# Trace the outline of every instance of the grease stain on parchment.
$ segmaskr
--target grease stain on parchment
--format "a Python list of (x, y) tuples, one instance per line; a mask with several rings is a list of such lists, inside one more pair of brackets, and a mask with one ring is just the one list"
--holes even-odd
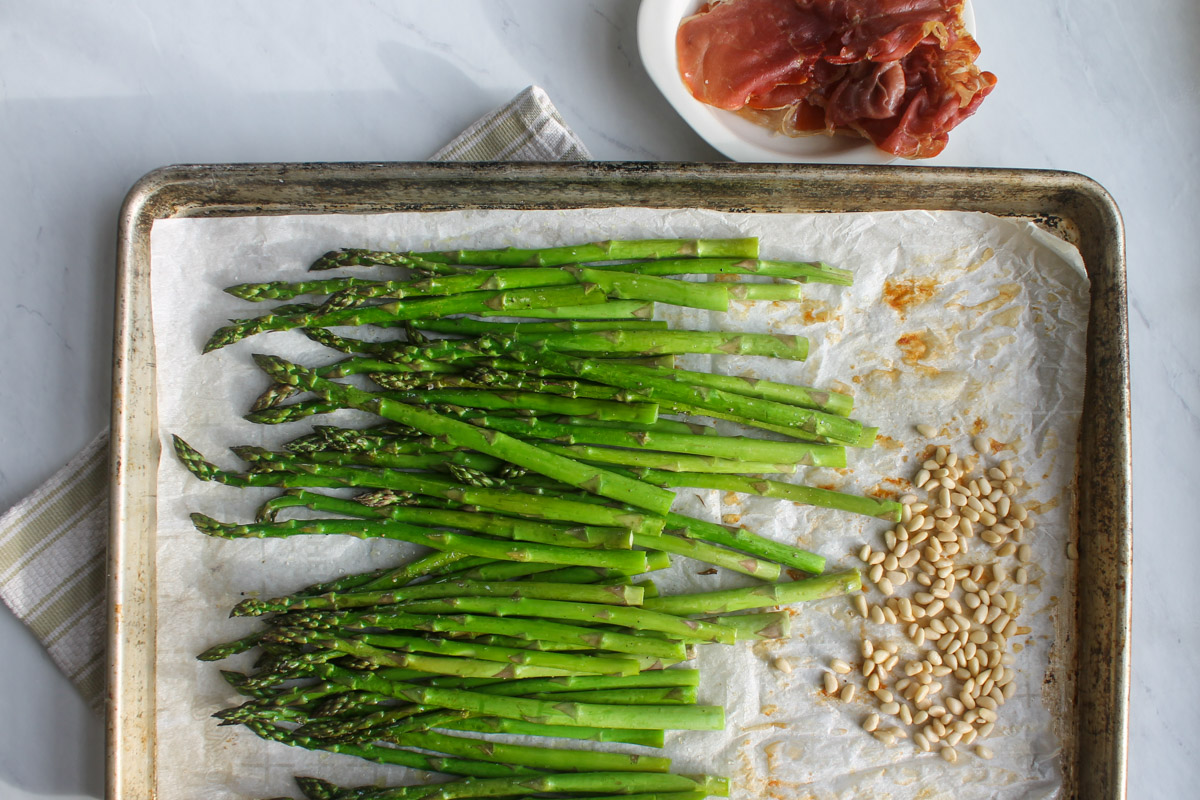
[(927, 302), (937, 294), (939, 286), (935, 278), (925, 277), (917, 277), (908, 279), (886, 280), (884, 286), (882, 297), (885, 303), (896, 311), (904, 319), (909, 309)]

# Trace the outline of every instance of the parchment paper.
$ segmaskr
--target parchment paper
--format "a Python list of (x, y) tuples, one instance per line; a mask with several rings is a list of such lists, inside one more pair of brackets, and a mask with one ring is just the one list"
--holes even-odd
[[(276, 446), (309, 430), (308, 421), (270, 428), (240, 419), (266, 381), (249, 360), (253, 352), (271, 352), (317, 365), (340, 358), (293, 332), (266, 334), (202, 357), (202, 343), (226, 318), (256, 315), (263, 310), (220, 291), (235, 282), (296, 279), (318, 255), (339, 246), (402, 249), (562, 244), (611, 238), (760, 236), (764, 258), (817, 259), (855, 270), (854, 287), (808, 286), (803, 303), (735, 303), (728, 315), (671, 308), (658, 312), (674, 326), (804, 334), (813, 340), (806, 364), (746, 357), (687, 357), (684, 366), (841, 389), (856, 395), (855, 417), (879, 426), (883, 435), (874, 450), (851, 450), (848, 470), (811, 470), (787, 479), (857, 491), (898, 492), (918, 468), (927, 444), (912, 427), (921, 422), (941, 428), (938, 440), (966, 454), (977, 431), (997, 443), (988, 463), (1010, 456), (1033, 487), (1024, 496), (1036, 513), (1035, 560), (1020, 622), (1033, 628), (1016, 658), (1019, 687), (987, 743), (997, 756), (988, 763), (964, 752), (955, 766), (906, 742), (888, 749), (858, 728), (869, 706), (826, 699), (819, 691), (823, 671), (833, 656), (855, 662), (860, 636), (902, 643), (902, 655), (916, 652), (897, 626), (871, 626), (842, 598), (801, 607), (789, 641), (701, 648), (702, 702), (726, 706), (725, 732), (670, 733), (665, 751), (680, 772), (719, 772), (735, 778), (735, 798), (1055, 797), (1061, 786), (1059, 725), (1070, 715), (1059, 665), (1072, 612), (1065, 547), (1073, 523), (1076, 440), (1083, 388), (1088, 286), (1077, 251), (1027, 223), (971, 213), (745, 214), (628, 208), (535, 212), (490, 211), (168, 220), (156, 222), (152, 235), (152, 281), (162, 459), (158, 487), (157, 630), (158, 770), (159, 799), (259, 797), (296, 794), (291, 775), (311, 773), (345, 784), (412, 782), (430, 777), (259, 740), (243, 728), (218, 727), (210, 714), (239, 701), (218, 675), (218, 668), (249, 669), (250, 654), (216, 666), (193, 660), (204, 647), (246, 634), (259, 623), (226, 618), (229, 608), (248, 594), (276, 596), (334, 576), (396, 563), (409, 553), (402, 544), (327, 537), (232, 542), (207, 538), (192, 529), (187, 514), (196, 510), (224, 520), (247, 520), (272, 490), (242, 490), (199, 482), (172, 455), (169, 435), (177, 433), (224, 467), (240, 466), (224, 448), (237, 444)], [(826, 554), (833, 569), (862, 565), (854, 555), (864, 541), (879, 547), (886, 522), (765, 499), (683, 489), (676, 510), (712, 520), (734, 513), (742, 526)], [(738, 575), (702, 575), (703, 566), (680, 558), (669, 574), (654, 577), (666, 593), (748, 584)], [(768, 664), (785, 654), (796, 667), (786, 675)]]

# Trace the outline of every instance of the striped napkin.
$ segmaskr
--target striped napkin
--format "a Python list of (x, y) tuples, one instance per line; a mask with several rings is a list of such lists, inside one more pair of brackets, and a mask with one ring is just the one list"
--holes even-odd
[[(108, 435), (105, 431), (29, 497), (0, 517), (0, 598), (28, 626), (45, 646), (53, 660), (95, 708), (102, 706), (106, 676), (105, 552), (108, 536)], [(577, 161), (591, 158), (586, 147), (561, 117), (543, 89), (531, 85), (505, 105), (481, 118), (431, 158), (436, 161)]]

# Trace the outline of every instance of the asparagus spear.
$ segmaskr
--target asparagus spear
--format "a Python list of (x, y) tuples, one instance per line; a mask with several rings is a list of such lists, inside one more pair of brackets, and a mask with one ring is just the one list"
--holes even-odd
[[(662, 530), (663, 518), (634, 511), (619, 510), (573, 500), (556, 498), (536, 498), (507, 491), (466, 485), (428, 474), (369, 468), (358, 468), (308, 462), (284, 454), (258, 449), (256, 456), (260, 463), (270, 462), (280, 465), (281, 469), (303, 473), (320, 481), (336, 481), (339, 485), (397, 490), (447, 499), (459, 503), (539, 519), (563, 521), (595, 526), (627, 528), (637, 533), (654, 534)], [(279, 472), (255, 473), (249, 477), (267, 479), (277, 476)], [(250, 451), (242, 450), (243, 457), (250, 456)], [(260, 485), (273, 485), (264, 480)], [(301, 485), (293, 481), (292, 486)]]
[(366, 521), (326, 520), (293, 520), (285, 522), (242, 525), (223, 523), (201, 514), (192, 514), (192, 523), (204, 534), (221, 538), (268, 538), (293, 535), (338, 534), (370, 538), (381, 537), (404, 541), (439, 550), (452, 551), (502, 560), (593, 566), (608, 566), (645, 572), (646, 558), (643, 551), (581, 549), (534, 543), (509, 542), (485, 539), (451, 531), (434, 531), (394, 522), (382, 523)]
[(721, 615), (742, 610), (765, 608), (841, 595), (861, 590), (861, 577), (857, 569), (853, 569), (787, 583), (769, 584), (741, 589), (722, 590), (713, 592), (660, 597), (644, 600), (644, 608), (671, 614)]
[(429, 435), (442, 436), (475, 450), (497, 457), (547, 476), (585, 489), (590, 492), (634, 505), (661, 514), (669, 510), (674, 498), (672, 493), (560, 456), (554, 455), (495, 431), (482, 431), (471, 425), (448, 419), (439, 415), (373, 396), (366, 392), (329, 381), (278, 358), (266, 356), (255, 356), (256, 362), (278, 382), (299, 385), (346, 404), (418, 429)]
[(494, 717), (470, 717), (442, 725), (446, 729), (477, 732), (578, 739), (583, 739), (600, 742), (620, 742), (649, 747), (662, 747), (664, 743), (663, 731), (622, 729), (574, 727), (549, 725)]
[(586, 750), (539, 747), (448, 735), (431, 731), (394, 734), (386, 737), (387, 741), (400, 746), (418, 748), (471, 759), (524, 766), (540, 770), (552, 770), (560, 772), (616, 772), (620, 771), (666, 773), (671, 766), (668, 758)]
[(672, 661), (683, 661), (686, 655), (682, 644), (661, 639), (538, 619), (518, 619), (466, 614), (442, 615), (418, 615), (381, 608), (363, 613), (354, 613), (338, 619), (339, 626), (348, 631), (358, 631), (374, 629), (393, 630), (399, 629), (458, 634), (467, 633), (504, 635), (528, 641), (545, 640), (583, 646), (597, 650), (653, 656)]
[[(272, 636), (296, 644), (312, 644), (341, 651), (377, 666), (391, 666), (465, 677), (514, 678), (577, 674), (630, 675), (640, 671), (636, 662), (628, 658), (582, 655), (472, 644), (459, 641), (379, 634), (364, 634), (349, 639), (330, 632), (289, 629), (276, 629)], [(423, 653), (433, 653), (437, 656), (427, 656)]]
[[(550, 793), (587, 795), (592, 800), (689, 800), (711, 796), (729, 796), (727, 779), (704, 775), (679, 775), (668, 773), (585, 772), (493, 779), (471, 779), (433, 785), (371, 789), (354, 796), (354, 800), (458, 800), (462, 798), (505, 797), (526, 797)], [(311, 790), (307, 783), (300, 783), (306, 792)], [(595, 795), (599, 792), (610, 792), (602, 798)], [(342, 797), (331, 793), (330, 797)]]
[(664, 433), (653, 431), (626, 431), (582, 425), (564, 425), (542, 421), (537, 418), (505, 418), (482, 415), (469, 422), (492, 431), (525, 438), (551, 439), (562, 444), (589, 444), (663, 451), (732, 459), (741, 458), (761, 462), (805, 464), (838, 468), (845, 466), (845, 450), (839, 446), (800, 442), (781, 442), (736, 436), (705, 436)]
[(645, 481), (666, 487), (682, 487), (707, 488), (789, 500), (793, 502), (841, 510), (896, 522), (900, 520), (901, 504), (895, 501), (879, 500), (869, 497), (772, 480), (734, 475), (675, 472), (653, 469), (634, 468), (630, 472)]
[(729, 458), (638, 450), (617, 449), (587, 445), (570, 445), (564, 446), (539, 442), (541, 449), (591, 463), (608, 464), (678, 472), (731, 474), (792, 473), (796, 472), (796, 464), (752, 461)]
[(765, 640), (786, 639), (790, 636), (791, 616), (787, 611), (743, 614), (729, 614), (703, 618), (736, 629), (738, 641), (749, 640)]
[(606, 298), (602, 290), (594, 286), (574, 285), (558, 287), (472, 292), (447, 296), (402, 300), (375, 306), (328, 311), (320, 308), (310, 311), (288, 314), (272, 313), (248, 320), (239, 320), (216, 331), (205, 345), (204, 352), (209, 352), (258, 333), (304, 327), (318, 327), (371, 324), (477, 312), (489, 310), (506, 314), (511, 311), (537, 309), (567, 305), (580, 306), (605, 302)]
[(813, 282), (852, 286), (852, 273), (848, 270), (835, 268), (823, 262), (807, 262), (728, 258), (698, 258), (694, 259), (662, 259), (655, 261), (607, 265), (603, 268), (608, 270), (636, 272), (643, 275), (663, 276), (689, 274), (741, 274), (786, 279), (801, 282)]
[(529, 541), (570, 546), (597, 546), (609, 549), (629, 549), (632, 545), (631, 531), (627, 528), (588, 526), (565, 526), (478, 511), (466, 511), (405, 506), (369, 507), (358, 501), (348, 500), (301, 490), (292, 490), (288, 505), (301, 506), (318, 511), (327, 511), (354, 516), (389, 519), (400, 522), (449, 527)]
[(654, 313), (654, 302), (610, 300), (599, 304), (569, 306), (547, 307), (535, 309), (510, 309), (501, 311), (483, 310), (474, 314), (483, 317), (498, 316), (521, 318), (536, 318), (546, 320), (650, 320)]
[(358, 278), (348, 277), (323, 280), (292, 282), (281, 281), (240, 284), (226, 288), (224, 291), (236, 297), (253, 302), (260, 302), (268, 300), (285, 300), (308, 294), (331, 294), (345, 289), (370, 286), (377, 282)]
[(508, 323), (459, 317), (430, 320), (419, 320), (415, 323), (418, 328), (438, 333), (466, 336), (476, 336), (494, 334), (542, 334), (566, 332), (621, 330), (667, 330), (667, 323), (662, 321), (642, 320), (583, 321), (577, 320), (563, 320), (543, 322), (528, 322)]
[(411, 600), (438, 598), (476, 596), (503, 597), (524, 597), (572, 602), (634, 606), (642, 604), (644, 592), (640, 587), (621, 585), (565, 584), (528, 581), (491, 583), (472, 581), (449, 581), (436, 583), (430, 582), (383, 591), (357, 592), (301, 597), (286, 597), (267, 600), (249, 599), (238, 604), (230, 616), (244, 616), (308, 609), (342, 609), (395, 604)]
[(685, 706), (671, 705), (649, 706), (629, 706), (602, 704), (566, 703), (493, 695), (464, 690), (424, 686), (387, 680), (373, 673), (357, 673), (323, 664), (317, 669), (326, 679), (349, 686), (388, 695), (397, 699), (418, 704), (536, 722), (570, 726), (692, 730), (720, 730), (724, 722), (723, 710), (718, 706)]
[(582, 283), (599, 285), (610, 297), (617, 299), (660, 302), (672, 305), (712, 310), (724, 312), (728, 310), (729, 294), (725, 286), (719, 283), (698, 283), (597, 269), (567, 267), (566, 271)]
[(640, 608), (621, 606), (585, 604), (526, 598), (472, 597), (457, 597), (405, 602), (396, 608), (403, 613), (447, 614), (468, 613), (504, 616), (540, 617), (591, 623), (600, 623), (646, 631), (659, 631), (675, 638), (731, 644), (736, 632), (723, 626), (689, 620), (670, 614), (647, 612)]
[(406, 750), (376, 745), (328, 742), (300, 735), (274, 724), (255, 720), (245, 722), (246, 727), (262, 738), (312, 750), (322, 750), (356, 756), (366, 760), (421, 770), (479, 777), (500, 777), (536, 773), (532, 768), (464, 759), (421, 754)]
[[(608, 355), (619, 353), (756, 355), (804, 361), (808, 351), (808, 340), (798, 336), (714, 331), (676, 330), (610, 330), (543, 334), (517, 334), (505, 337), (493, 336), (480, 338), (481, 346), (503, 350), (513, 346), (573, 353)], [(702, 286), (717, 286), (721, 284), (686, 284)]]
[(482, 266), (555, 266), (593, 262), (643, 259), (728, 257), (739, 258), (757, 258), (759, 241), (755, 238), (735, 239), (676, 239), (612, 240), (569, 246), (527, 249), (509, 247), (497, 249), (412, 252), (405, 254), (425, 261), (449, 264), (468, 264)]
[(514, 355), (525, 358), (533, 363), (543, 365), (557, 372), (631, 390), (653, 401), (676, 402), (738, 415), (747, 418), (798, 429), (846, 443), (856, 443), (861, 439), (863, 426), (860, 422), (815, 410), (747, 396), (709, 387), (695, 386), (664, 379), (654, 368), (627, 366), (616, 368), (595, 359), (581, 359), (542, 350), (528, 349)]

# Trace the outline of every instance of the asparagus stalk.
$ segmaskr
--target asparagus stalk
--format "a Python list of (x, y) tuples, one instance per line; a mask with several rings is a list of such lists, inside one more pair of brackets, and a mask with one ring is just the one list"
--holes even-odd
[(356, 673), (323, 664), (318, 670), (326, 679), (356, 688), (384, 694), (406, 702), (528, 721), (569, 726), (630, 728), (637, 729), (720, 730), (724, 723), (723, 710), (718, 706), (681, 706), (677, 705), (631, 706), (544, 701), (518, 697), (509, 697), (456, 689), (421, 686), (409, 683), (390, 681), (372, 673)]
[(667, 323), (662, 321), (642, 320), (583, 321), (577, 320), (563, 320), (543, 322), (528, 322), (508, 323), (460, 317), (416, 321), (415, 325), (420, 329), (439, 333), (466, 336), (526, 334), (544, 334), (566, 332), (621, 330), (667, 330)]
[[(534, 497), (502, 490), (466, 485), (428, 474), (369, 468), (358, 468), (308, 462), (264, 450), (257, 453), (260, 459), (280, 464), (282, 469), (303, 473), (320, 481), (336, 481), (340, 485), (394, 490), (444, 498), (461, 504), (477, 506), (498, 512), (540, 519), (606, 527), (626, 528), (634, 532), (652, 535), (662, 530), (663, 518), (638, 512), (611, 508), (564, 498)], [(267, 478), (278, 476), (279, 472), (255, 473), (250, 477)]]
[[(594, 800), (690, 800), (695, 797), (729, 796), (727, 779), (704, 775), (679, 775), (668, 773), (600, 772), (586, 772), (539, 775), (528, 777), (465, 780), (433, 785), (372, 789), (354, 796), (354, 800), (458, 800), (462, 798), (505, 797), (527, 797), (551, 793), (587, 796)], [(610, 792), (606, 797), (596, 797), (597, 792)], [(300, 783), (306, 792), (310, 791), (307, 783)], [(343, 797), (335, 793), (329, 797)]]
[(493, 717), (471, 717), (441, 725), (445, 729), (476, 732), (578, 739), (600, 742), (617, 742), (660, 748), (664, 745), (663, 731), (574, 727), (550, 725)]
[(722, 525), (672, 513), (667, 516), (667, 526), (664, 531), (710, 542), (745, 552), (782, 565), (814, 574), (824, 572), (825, 559), (817, 554), (781, 543), (743, 528)]
[(466, 273), (468, 270), (443, 262), (430, 261), (411, 254), (353, 248), (344, 248), (325, 253), (310, 266), (310, 271), (317, 271), (356, 266), (383, 266), (403, 268), (422, 273), (448, 275)]
[(653, 431), (628, 431), (580, 425), (564, 425), (546, 422), (536, 418), (504, 418), (485, 415), (471, 420), (471, 424), (504, 434), (526, 438), (549, 439), (565, 444), (588, 444), (662, 451), (731, 459), (741, 458), (761, 462), (804, 464), (840, 468), (845, 466), (845, 452), (842, 447), (804, 442), (781, 442), (736, 436), (706, 436), (664, 433)]
[(209, 352), (258, 333), (304, 327), (319, 327), (373, 324), (477, 312), (489, 310), (506, 314), (511, 311), (604, 303), (606, 299), (602, 290), (594, 286), (573, 285), (558, 287), (472, 292), (447, 296), (400, 300), (375, 306), (326, 311), (322, 308), (299, 313), (287, 314), (272, 313), (248, 320), (239, 320), (216, 331), (205, 345), (204, 352)]
[(347, 631), (384, 630), (412, 630), (456, 634), (497, 634), (528, 641), (548, 641), (577, 645), (603, 651), (653, 656), (672, 661), (683, 661), (686, 655), (683, 645), (666, 640), (603, 629), (572, 625), (541, 619), (520, 619), (464, 614), (441, 616), (411, 614), (382, 608), (364, 613), (355, 613), (338, 620), (339, 627)]
[(490, 540), (451, 531), (432, 531), (400, 523), (346, 520), (293, 520), (284, 522), (243, 525), (223, 523), (201, 514), (192, 514), (192, 522), (202, 533), (221, 538), (270, 538), (293, 535), (338, 534), (369, 538), (380, 537), (404, 541), (438, 550), (453, 551), (502, 560), (593, 566), (606, 566), (645, 572), (646, 558), (643, 551), (581, 549), (540, 544)]
[(470, 581), (430, 582), (383, 591), (357, 592), (301, 597), (285, 597), (268, 600), (249, 599), (238, 604), (230, 616), (249, 616), (307, 609), (342, 609), (395, 604), (407, 601), (437, 598), (474, 596), (493, 597), (524, 597), (572, 602), (634, 606), (641, 604), (644, 598), (642, 588), (634, 586), (545, 583), (532, 581), (489, 583)]
[(722, 590), (713, 592), (659, 597), (645, 600), (643, 607), (664, 613), (684, 615), (721, 615), (743, 610), (764, 608), (837, 596), (861, 590), (862, 586), (859, 570), (853, 569), (787, 583), (769, 584), (741, 589)]
[[(380, 634), (364, 634), (350, 639), (330, 632), (292, 629), (277, 629), (272, 635), (295, 644), (312, 644), (341, 651), (380, 667), (398, 667), (465, 677), (508, 678), (536, 677), (574, 674), (629, 675), (640, 672), (636, 661), (624, 658), (531, 650), (475, 644), (450, 640)], [(440, 657), (428, 657), (423, 653), (432, 653)]]
[(900, 520), (901, 504), (897, 502), (772, 480), (734, 475), (679, 472), (638, 468), (630, 471), (642, 480), (665, 487), (684, 487), (716, 489), (781, 499), (803, 504), (835, 509), (896, 522)]
[(730, 614), (703, 618), (734, 628), (737, 632), (737, 640), (767, 640), (786, 639), (790, 636), (791, 616), (787, 611), (744, 614)]
[(358, 502), (294, 489), (290, 497), (291, 504), (303, 506), (310, 509), (371, 518), (384, 518), (407, 523), (450, 527), (509, 538), (568, 546), (592, 546), (610, 549), (629, 549), (632, 545), (631, 533), (627, 528), (587, 526), (564, 526), (477, 511), (465, 511), (404, 506), (370, 507)]
[(509, 247), (498, 249), (409, 252), (408, 256), (435, 263), (495, 266), (543, 267), (585, 263), (644, 259), (729, 257), (736, 258), (758, 258), (758, 238), (736, 239), (673, 239), (611, 240), (571, 246), (525, 249)]
[(566, 271), (573, 275), (581, 283), (598, 285), (611, 297), (616, 299), (660, 302), (673, 305), (724, 312), (728, 310), (729, 294), (725, 286), (718, 283), (699, 283), (589, 268), (577, 268), (567, 267)]
[(661, 259), (656, 261), (607, 265), (603, 269), (618, 271), (636, 272), (643, 275), (663, 276), (689, 274), (719, 274), (752, 275), (793, 280), (801, 283), (810, 282), (852, 286), (852, 273), (848, 270), (835, 268), (823, 262), (807, 262), (728, 258), (698, 258), (694, 259)]
[[(604, 355), (633, 353), (646, 354), (688, 354), (755, 355), (804, 361), (808, 352), (808, 340), (798, 336), (714, 331), (676, 330), (610, 330), (556, 333), (540, 335), (518, 334), (506, 337), (492, 336), (481, 339), (482, 347), (493, 347), (502, 351), (514, 346), (593, 355)], [(690, 286), (720, 286), (720, 284), (684, 284)]]
[(308, 294), (325, 295), (348, 289), (376, 285), (375, 281), (365, 280), (358, 278), (347, 277), (324, 280), (293, 282), (282, 281), (238, 284), (227, 288), (224, 291), (236, 297), (253, 302), (260, 302), (268, 300), (286, 300)]
[(666, 552), (691, 558), (698, 561), (731, 570), (767, 581), (774, 581), (780, 577), (781, 569), (779, 564), (758, 559), (751, 556), (729, 550), (711, 543), (669, 534), (650, 537), (634, 534), (634, 544), (644, 547), (653, 547)]
[(807, 408), (747, 396), (709, 387), (690, 385), (663, 379), (659, 371), (653, 368), (626, 366), (616, 368), (595, 359), (581, 359), (542, 350), (522, 350), (518, 355), (557, 372), (631, 390), (653, 401), (678, 402), (784, 426), (791, 427), (846, 443), (856, 443), (861, 439), (863, 426), (857, 421)]
[(621, 771), (667, 773), (671, 765), (668, 758), (586, 750), (549, 748), (447, 735), (433, 731), (421, 731), (387, 736), (386, 740), (399, 746), (418, 748), (470, 759), (523, 766), (541, 770), (553, 770), (559, 772), (617, 772)]
[(585, 445), (571, 445), (563, 446), (547, 443), (538, 443), (541, 449), (590, 463), (606, 464), (685, 473), (705, 473), (728, 474), (794, 473), (797, 466), (793, 463), (783, 463), (748, 461), (738, 459), (651, 451), (618, 449)]
[(726, 284), (730, 299), (747, 302), (765, 301), (769, 302), (798, 301), (802, 299), (802, 287), (797, 284), (742, 283)]
[(534, 309), (509, 309), (501, 311), (481, 310), (474, 315), (483, 317), (498, 316), (518, 318), (537, 318), (545, 320), (648, 320), (652, 318), (654, 313), (654, 302), (610, 300), (604, 303), (585, 305), (549, 307)]
[[(729, 644), (734, 641), (735, 632), (723, 626), (683, 619), (679, 616), (645, 611), (641, 608), (623, 606), (574, 603), (530, 598), (470, 597), (457, 597), (405, 602), (396, 609), (403, 613), (430, 614), (487, 614), (498, 616), (540, 617), (590, 623), (599, 623), (646, 631), (659, 631), (672, 637), (694, 641), (705, 641)], [(643, 603), (660, 602), (660, 597)]]
[(585, 489), (590, 492), (662, 514), (669, 510), (674, 498), (672, 493), (560, 456), (554, 455), (495, 431), (482, 431), (471, 425), (448, 419), (443, 416), (370, 395), (366, 392), (334, 383), (278, 358), (266, 356), (255, 356), (256, 362), (278, 382), (303, 386), (324, 396), (417, 429), (429, 435), (443, 436), (464, 446), (505, 460), (547, 476)]
[(246, 727), (262, 738), (312, 750), (321, 750), (355, 756), (369, 761), (406, 767), (414, 769), (485, 778), (532, 774), (537, 771), (527, 767), (421, 754), (406, 750), (376, 745), (333, 742), (328, 742), (297, 734), (275, 724), (252, 720), (245, 723)]

